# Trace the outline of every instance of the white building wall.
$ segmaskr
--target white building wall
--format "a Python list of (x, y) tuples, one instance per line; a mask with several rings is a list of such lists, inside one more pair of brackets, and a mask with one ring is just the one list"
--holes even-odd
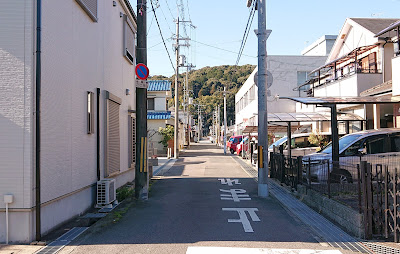
[(357, 74), (350, 76), (331, 83), (326, 84), (320, 87), (316, 87), (314, 91), (314, 97), (350, 97), (359, 96), (361, 92), (373, 87), (378, 84), (382, 83), (382, 74)]
[[(97, 179), (96, 164), (96, 134), (87, 134), (87, 91), (95, 92), (97, 87), (101, 89), (100, 113), (101, 159), (102, 177), (104, 174), (105, 120), (105, 90), (123, 99), (120, 109), (120, 175), (115, 176), (118, 187), (134, 179), (134, 169), (129, 169), (129, 136), (128, 109), (135, 110), (135, 92), (127, 96), (125, 90), (135, 91), (134, 66), (123, 55), (123, 20), (119, 13), (128, 13), (123, 1), (118, 1), (115, 8), (109, 1), (98, 1), (98, 22), (93, 22), (86, 13), (75, 1), (53, 0), (43, 0), (42, 5), (42, 62), (41, 135), (42, 139), (41, 162), (42, 234), (44, 234), (59, 224), (72, 217), (81, 213), (94, 204), (94, 190)], [(0, 127), (0, 172), (0, 195), (8, 193), (13, 194), (15, 202), (11, 204), (10, 227), (10, 241), (28, 242), (32, 240), (34, 235), (34, 171), (33, 156), (34, 152), (33, 109), (34, 60), (33, 55), (34, 46), (35, 16), (35, 1), (20, 1), (6, 0), (0, 2), (0, 34), (9, 36), (0, 36)], [(0, 201), (0, 222), (4, 221), (4, 204)], [(0, 226), (0, 242), (5, 242), (5, 228)]]
[[(324, 56), (276, 56), (272, 55), (267, 57), (267, 69), (272, 74), (273, 82), (270, 88), (270, 95), (267, 104), (268, 112), (273, 113), (295, 112), (296, 108), (296, 103), (285, 99), (276, 99), (280, 96), (288, 96), (299, 97), (299, 91), (292, 91), (297, 85), (298, 72), (309, 72), (324, 64), (326, 57)], [(257, 119), (258, 105), (257, 99), (258, 89), (255, 90), (255, 100), (250, 102), (247, 106), (241, 110), (236, 110), (236, 125), (248, 125), (242, 123), (247, 119), (254, 117)], [(235, 96), (235, 106), (239, 101), (254, 84), (254, 76), (257, 70), (256, 68)], [(255, 122), (257, 126), (257, 120)]]
[(4, 194), (14, 194), (14, 202), (9, 205), (11, 213), (9, 219), (26, 226), (25, 231), (20, 231), (14, 227), (10, 227), (10, 240), (17, 239), (28, 241), (31, 235), (31, 228), (29, 223), (32, 219), (30, 211), (33, 200), (32, 192), (33, 186), (33, 170), (32, 166), (33, 160), (31, 147), (33, 143), (32, 134), (33, 124), (32, 120), (33, 106), (32, 92), (33, 68), (33, 48), (32, 44), (33, 38), (33, 1), (23, 1), (5, 0), (0, 2), (0, 39), (0, 137), (0, 242), (4, 242), (6, 237), (5, 226), (5, 205), (2, 200)]

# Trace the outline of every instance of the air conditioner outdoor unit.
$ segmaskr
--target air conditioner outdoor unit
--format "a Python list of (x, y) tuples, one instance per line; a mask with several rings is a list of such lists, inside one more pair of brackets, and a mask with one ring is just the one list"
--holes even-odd
[(116, 186), (115, 179), (104, 179), (97, 182), (97, 206), (105, 206), (109, 205), (116, 200)]

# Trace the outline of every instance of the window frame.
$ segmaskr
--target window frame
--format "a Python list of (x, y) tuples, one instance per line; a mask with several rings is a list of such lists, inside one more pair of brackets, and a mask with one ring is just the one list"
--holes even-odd
[[(126, 14), (124, 14), (123, 17), (123, 54), (126, 59), (133, 65), (134, 65), (135, 61), (135, 46), (136, 48), (135, 41), (136, 41), (135, 34), (135, 29), (132, 23)], [(128, 38), (127, 33), (128, 33), (128, 29), (132, 32), (133, 36), (133, 52), (129, 52), (128, 44), (127, 42)]]
[(94, 97), (94, 93), (90, 91), (87, 91), (87, 134), (94, 134)]

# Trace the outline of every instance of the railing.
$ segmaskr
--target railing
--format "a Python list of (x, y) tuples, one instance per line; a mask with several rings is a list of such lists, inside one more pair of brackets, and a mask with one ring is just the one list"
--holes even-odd
[(346, 78), (355, 74), (381, 74), (382, 72), (381, 70), (374, 67), (372, 68), (359, 68), (356, 70), (353, 69), (346, 73), (345, 74), (337, 75), (335, 79), (334, 74), (331, 74), (331, 76), (327, 78), (323, 79), (321, 79), (321, 82), (314, 85), (315, 86), (311, 88), (306, 91), (306, 93), (308, 97), (312, 97), (313, 96), (313, 92), (312, 90), (320, 86), (322, 86), (328, 84), (332, 82), (336, 82), (338, 80), (342, 80), (340, 79)]

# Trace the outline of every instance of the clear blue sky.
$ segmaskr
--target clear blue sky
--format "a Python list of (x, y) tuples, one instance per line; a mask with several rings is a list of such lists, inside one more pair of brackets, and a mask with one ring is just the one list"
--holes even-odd
[[(267, 29), (272, 29), (272, 33), (267, 42), (267, 50), (270, 55), (299, 55), (302, 50), (311, 43), (324, 35), (337, 35), (347, 17), (356, 17), (369, 18), (373, 17), (386, 18), (400, 18), (400, 0), (338, 0), (332, 1), (310, 0), (272, 0), (267, 2)], [(160, 27), (172, 60), (175, 65), (175, 55), (172, 44), (174, 43), (171, 39), (176, 30), (176, 25), (173, 20), (177, 15), (177, 5), (183, 2), (185, 9), (185, 19), (190, 20), (197, 28), (193, 30), (187, 28), (187, 33), (194, 41), (190, 42), (191, 46), (189, 50), (182, 46), (181, 54), (187, 55), (189, 61), (195, 65), (197, 69), (207, 66), (230, 65), (235, 64), (243, 35), (249, 15), (249, 10), (246, 6), (246, 0), (159, 0), (156, 12)], [(147, 0), (148, 6), (147, 26), (148, 30), (148, 66), (150, 70), (150, 75), (159, 75), (172, 76), (174, 72), (163, 44), (150, 4), (150, 0)], [(257, 14), (256, 12), (248, 39), (240, 61), (238, 65), (251, 64), (257, 65), (257, 39), (253, 31), (257, 28)], [(135, 10), (137, 1), (131, 0), (132, 5)], [(227, 50), (225, 51), (210, 47), (203, 44), (209, 45)], [(183, 26), (179, 32), (183, 34)], [(156, 0), (152, 2), (156, 6)], [(180, 73), (185, 71), (181, 68)]]

